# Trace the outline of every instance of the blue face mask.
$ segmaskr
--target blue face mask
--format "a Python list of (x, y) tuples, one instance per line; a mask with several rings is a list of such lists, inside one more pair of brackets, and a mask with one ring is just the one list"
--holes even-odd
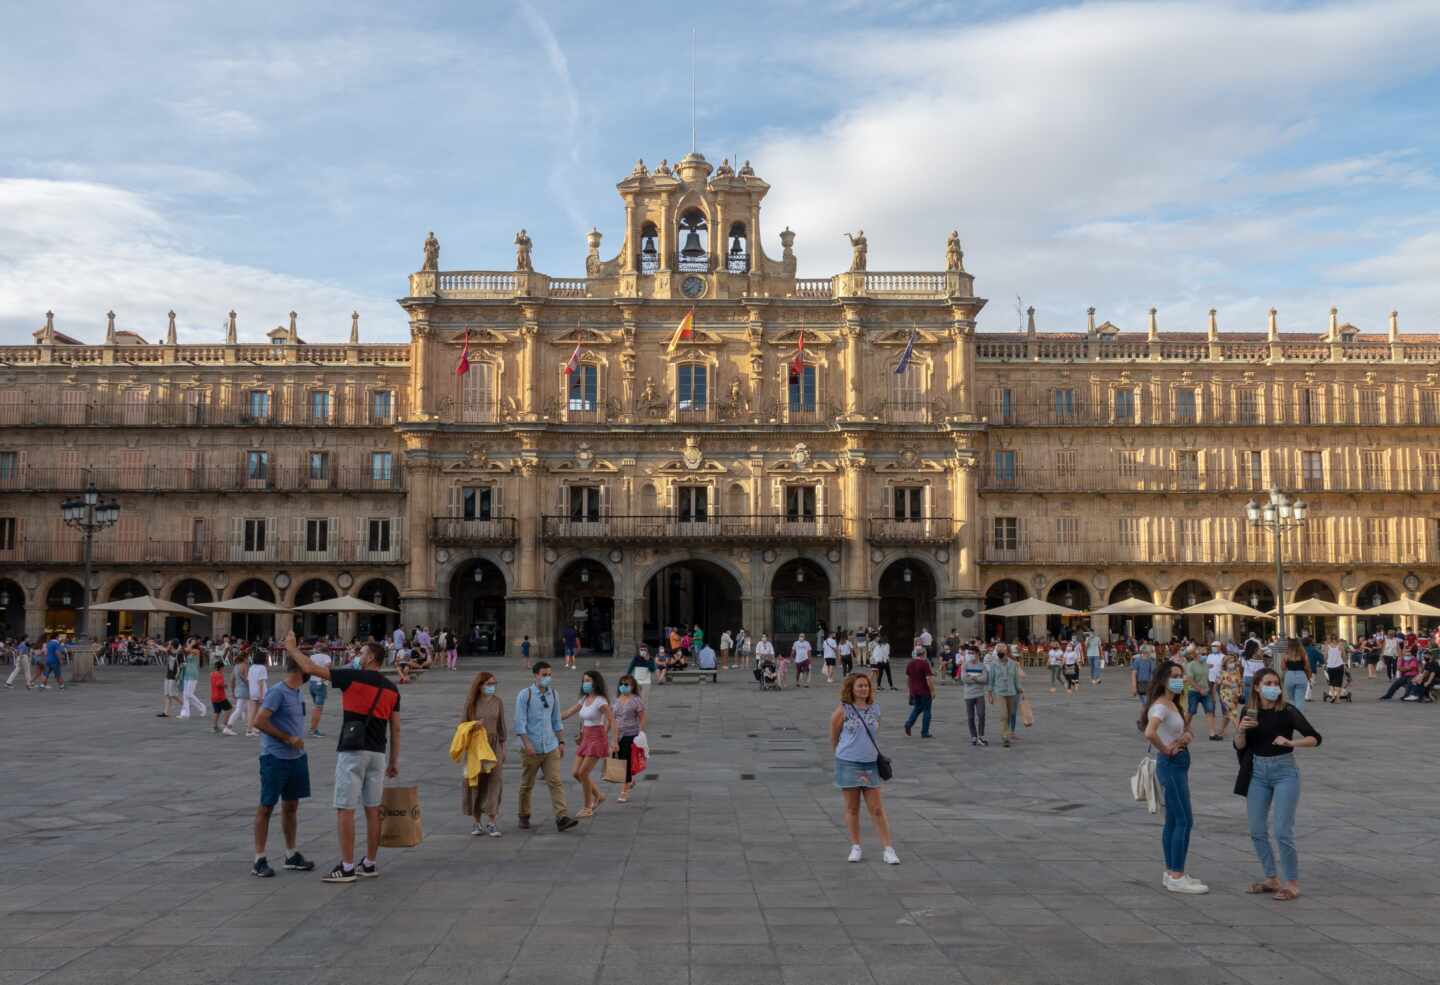
[(543, 689), (548, 689), (552, 683), (552, 677), (547, 675), (539, 678), (538, 681), (539, 686)]
[(630, 693), (630, 686), (627, 684), (620, 684), (617, 688), (618, 694), (626, 694)]
[(488, 696), (496, 694), (497, 686), (493, 684), (487, 684), (483, 686), (483, 693)]
[(588, 694), (593, 691), (593, 685), (591, 681), (586, 680), (581, 683), (581, 689), (582, 693)]
[(1281, 687), (1273, 685), (1267, 685), (1260, 688), (1260, 693), (1263, 698), (1268, 701), (1277, 701), (1281, 695)]
[(1172, 678), (1167, 681), (1167, 686), (1172, 693), (1182, 693), (1185, 688), (1185, 681), (1181, 678)]

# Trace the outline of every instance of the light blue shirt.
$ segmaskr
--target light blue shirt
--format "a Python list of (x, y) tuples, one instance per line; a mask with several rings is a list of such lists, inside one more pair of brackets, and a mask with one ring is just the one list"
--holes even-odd
[(516, 737), (528, 737), (531, 747), (539, 754), (544, 755), (558, 748), (559, 740), (557, 734), (563, 730), (559, 706), (559, 697), (553, 693), (555, 688), (543, 689), (534, 684), (517, 694), (513, 731)]
[(716, 652), (707, 645), (700, 650), (698, 657), (698, 665), (700, 669), (711, 670), (716, 669)]

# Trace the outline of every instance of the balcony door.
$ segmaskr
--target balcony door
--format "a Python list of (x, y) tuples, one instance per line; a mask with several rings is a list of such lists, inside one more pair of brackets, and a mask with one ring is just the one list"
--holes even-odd
[(682, 523), (705, 523), (710, 520), (708, 486), (681, 486), (676, 489), (677, 499), (677, 519)]

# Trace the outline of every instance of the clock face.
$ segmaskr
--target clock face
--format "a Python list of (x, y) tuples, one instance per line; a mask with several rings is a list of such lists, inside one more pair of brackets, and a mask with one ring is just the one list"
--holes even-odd
[(696, 298), (700, 296), (704, 293), (706, 285), (704, 279), (698, 276), (691, 275), (685, 278), (681, 285), (682, 293), (689, 298)]

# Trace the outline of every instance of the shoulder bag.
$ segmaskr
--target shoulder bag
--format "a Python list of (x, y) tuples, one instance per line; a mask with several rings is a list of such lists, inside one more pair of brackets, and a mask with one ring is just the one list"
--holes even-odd
[(856, 710), (852, 704), (851, 709), (862, 724), (876, 751), (876, 770), (882, 781), (887, 781), (892, 778), (893, 772), (891, 760), (880, 752), (874, 736), (863, 714)]
[(1236, 749), (1239, 767), (1233, 789), (1233, 793), (1238, 796), (1247, 797), (1253, 774), (1253, 752), (1247, 743), (1246, 749)]
[(363, 751), (364, 747), (365, 732), (384, 689), (377, 687), (375, 697), (364, 718), (359, 720), (352, 719), (344, 722), (339, 737), (336, 750), (340, 752), (351, 751)]

